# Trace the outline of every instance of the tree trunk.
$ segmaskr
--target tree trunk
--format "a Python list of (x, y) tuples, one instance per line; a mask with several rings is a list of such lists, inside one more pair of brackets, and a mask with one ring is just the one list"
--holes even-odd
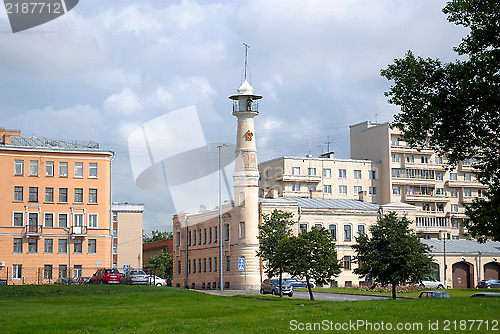
[(392, 288), (392, 299), (396, 299), (396, 282), (391, 282)]
[(307, 285), (310, 298), (311, 301), (314, 301), (315, 300), (312, 292), (311, 287), (309, 280), (309, 277), (306, 273), (305, 278), (306, 276), (306, 281)]
[(283, 272), (281, 268), (280, 267), (279, 274), (279, 289), (280, 291), (279, 296), (282, 297), (283, 297), (283, 293), (282, 280), (282, 274)]

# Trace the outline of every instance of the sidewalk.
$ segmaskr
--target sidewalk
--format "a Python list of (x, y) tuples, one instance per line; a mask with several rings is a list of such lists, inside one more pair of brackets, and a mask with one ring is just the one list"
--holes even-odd
[(259, 294), (259, 290), (221, 290), (223, 291), (217, 290), (195, 290), (195, 291), (208, 294), (222, 296), (232, 296), (246, 294)]

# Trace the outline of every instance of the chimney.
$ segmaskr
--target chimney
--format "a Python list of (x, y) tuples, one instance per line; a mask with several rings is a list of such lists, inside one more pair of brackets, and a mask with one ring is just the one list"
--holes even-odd
[(310, 198), (320, 199), (323, 198), (323, 191), (321, 190), (311, 190), (310, 193)]
[(10, 143), (10, 134), (4, 134), (2, 140), (3, 144), (5, 145), (9, 145)]
[(359, 199), (359, 201), (363, 202), (366, 201), (367, 193), (366, 191), (361, 191), (358, 193)]
[(17, 130), (7, 130), (3, 128), (0, 128), (0, 137), (3, 145), (8, 145), (11, 143), (10, 138), (12, 136), (20, 136), (21, 132)]

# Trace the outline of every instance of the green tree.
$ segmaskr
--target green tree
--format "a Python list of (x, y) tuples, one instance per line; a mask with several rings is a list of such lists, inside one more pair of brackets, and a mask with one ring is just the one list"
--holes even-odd
[(400, 129), (404, 140), (417, 147), (425, 143), (447, 157), (449, 164), (453, 166), (466, 159), (473, 159), (477, 179), (489, 188), (484, 198), (478, 198), (466, 209), (469, 220), (465, 222), (471, 234), (484, 242), (487, 235), (494, 240), (500, 240), (500, 217), (499, 213), (500, 195), (500, 15), (498, 0), (454, 0), (448, 2), (443, 11), (448, 17), (448, 21), (470, 29), (469, 34), (465, 36), (459, 46), (454, 49), (463, 60), (443, 64), (440, 60), (416, 57), (410, 50), (403, 59), (395, 59), (394, 63), (381, 71), (382, 76), (395, 82), (385, 94), (390, 103), (401, 107), (401, 111), (395, 118), (393, 126)]
[(173, 276), (173, 259), (171, 253), (165, 253), (162, 249), (159, 254), (155, 257), (149, 257), (149, 265), (155, 269), (158, 276), (172, 280)]
[(405, 217), (399, 219), (396, 213), (392, 212), (383, 217), (377, 224), (371, 227), (371, 238), (366, 235), (363, 235), (356, 238), (357, 244), (352, 246), (356, 253), (354, 261), (358, 263), (359, 267), (354, 269), (354, 273), (369, 280), (375, 280), (385, 285), (392, 284), (392, 298), (396, 300), (396, 286), (401, 283), (405, 283), (421, 280), (430, 274), (432, 260), (429, 255), (430, 249), (428, 246), (421, 243), (419, 237), (409, 228), (410, 220)]
[(283, 250), (283, 240), (291, 235), (291, 227), (294, 223), (292, 219), (292, 213), (288, 212), (284, 212), (276, 209), (269, 215), (263, 214), (263, 224), (259, 226), (259, 250), (257, 254), (264, 262), (265, 271), (268, 277), (279, 276), (279, 282), (280, 296), (283, 297), (282, 288), (282, 282), (283, 267), (285, 260)]
[(169, 231), (163, 231), (155, 230), (148, 234), (144, 237), (144, 242), (147, 243), (164, 240), (173, 239), (173, 232)]
[(298, 235), (287, 238), (283, 243), (283, 249), (285, 261), (285, 271), (296, 277), (305, 278), (307, 283), (310, 300), (314, 300), (314, 296), (311, 289), (310, 283), (311, 279), (315, 280), (316, 284), (326, 284), (330, 278), (340, 275), (340, 264), (337, 258), (337, 254), (335, 244), (326, 230), (314, 227), (308, 232), (304, 232)]

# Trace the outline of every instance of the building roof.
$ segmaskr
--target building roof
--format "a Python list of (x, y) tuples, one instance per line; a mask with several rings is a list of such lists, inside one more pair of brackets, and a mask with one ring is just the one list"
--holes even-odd
[(51, 149), (74, 150), (105, 151), (105, 150), (100, 149), (99, 143), (91, 141), (75, 141), (57, 140), (34, 136), (28, 137), (14, 136), (10, 136), (10, 144), (0, 144), (1, 147), (17, 148), (44, 149)]
[(332, 158), (326, 157), (314, 157), (310, 156), (302, 157), (284, 156), (280, 156), (282, 157), (278, 157), (261, 162), (259, 162), (259, 165), (279, 160), (291, 159), (298, 160), (315, 160), (319, 161), (323, 160), (326, 161), (347, 162), (371, 163), (380, 163), (380, 161), (365, 160), (357, 159)]
[(260, 198), (259, 200), (264, 203), (269, 203), (284, 204), (291, 203), (289, 204), (297, 203), (301, 208), (316, 209), (330, 209), (353, 210), (378, 211), (379, 205), (371, 203), (356, 200), (342, 199), (327, 199), (305, 198), (292, 198), (289, 197), (285, 198), (278, 198), (274, 199), (264, 198)]
[(127, 203), (128, 202), (123, 203), (113, 202), (111, 207), (112, 211), (117, 212), (145, 212), (144, 205), (145, 204)]
[(486, 243), (481, 244), (474, 240), (445, 240), (447, 241), (432, 239), (422, 239), (421, 242), (431, 247), (431, 253), (444, 253), (444, 243), (446, 243), (446, 253), (449, 254), (455, 253), (460, 254), (472, 254), (477, 255), (479, 251), (483, 254), (491, 253), (496, 254), (500, 254), (500, 242), (487, 241)]

